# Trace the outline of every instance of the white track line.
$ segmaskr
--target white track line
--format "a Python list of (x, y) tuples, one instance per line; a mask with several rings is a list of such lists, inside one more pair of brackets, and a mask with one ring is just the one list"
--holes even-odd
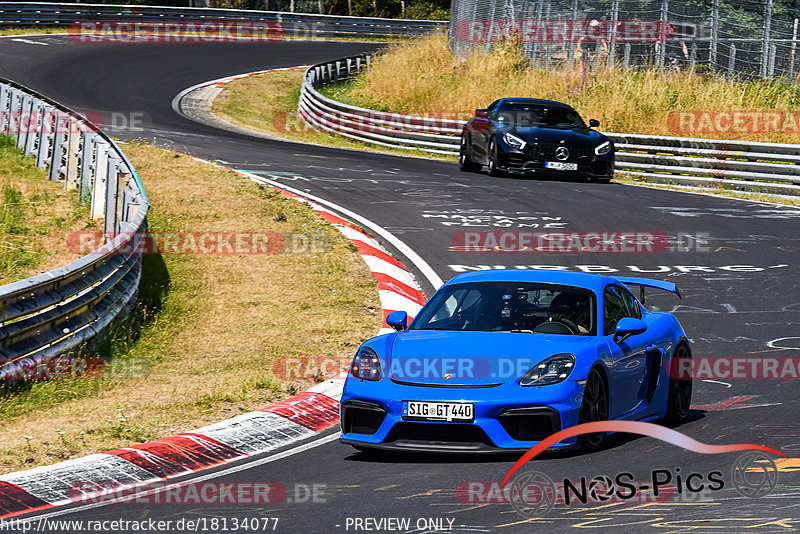
[(337, 204), (274, 180), (242, 171), (237, 169), (237, 171), (249, 177), (254, 181), (268, 184), (292, 193), (335, 210), (353, 220), (370, 229), (393, 246), (419, 269), (433, 287), (437, 290), (444, 282), (425, 260), (409, 246), (380, 225), (352, 211)]

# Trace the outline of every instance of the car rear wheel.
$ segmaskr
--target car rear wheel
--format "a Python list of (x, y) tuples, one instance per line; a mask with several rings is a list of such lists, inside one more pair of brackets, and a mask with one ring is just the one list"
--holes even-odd
[(459, 167), (461, 171), (468, 172), (476, 172), (480, 169), (480, 165), (472, 161), (471, 156), (471, 144), (468, 135), (462, 135), (461, 139), (459, 155)]
[(488, 174), (495, 177), (503, 175), (503, 172), (499, 169), (498, 164), (499, 157), (498, 152), (497, 144), (495, 140), (491, 139), (489, 144), (488, 151)]
[[(608, 419), (609, 403), (608, 388), (603, 374), (595, 367), (590, 371), (586, 381), (583, 398), (580, 409), (579, 418), (579, 423), (586, 423), (591, 422), (604, 421)], [(600, 448), (605, 440), (606, 433), (600, 433), (584, 434), (579, 436), (578, 443), (581, 448), (585, 450), (596, 450)]]
[(684, 422), (688, 417), (690, 409), (692, 392), (692, 376), (671, 376), (676, 373), (675, 369), (691, 369), (691, 366), (684, 365), (681, 362), (691, 358), (688, 348), (682, 344), (676, 348), (673, 358), (678, 362), (670, 365), (670, 376), (668, 390), (667, 406), (665, 420), (671, 424), (679, 424)]

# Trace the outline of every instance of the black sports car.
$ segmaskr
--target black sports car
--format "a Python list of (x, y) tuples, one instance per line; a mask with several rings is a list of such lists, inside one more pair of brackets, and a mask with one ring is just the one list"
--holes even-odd
[(607, 182), (612, 178), (614, 165), (614, 144), (608, 137), (592, 129), (600, 124), (597, 120), (590, 120), (588, 126), (572, 107), (555, 101), (529, 98), (506, 98), (495, 101), (486, 109), (477, 109), (474, 117), (469, 120), (462, 131), (459, 162), (462, 171), (477, 171), (486, 164), (490, 175), (500, 175), (506, 172), (571, 176)]

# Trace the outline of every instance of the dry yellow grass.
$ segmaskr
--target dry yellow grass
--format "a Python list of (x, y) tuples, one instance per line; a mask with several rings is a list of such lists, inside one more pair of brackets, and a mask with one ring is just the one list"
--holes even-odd
[(303, 70), (276, 71), (239, 79), (225, 84), (224, 89), (213, 102), (212, 111), (218, 117), (230, 123), (259, 132), (290, 140), (376, 152), (382, 152), (403, 155), (413, 155), (447, 160), (451, 158), (411, 149), (380, 147), (315, 130), (304, 123), (297, 114), (297, 109)]
[[(448, 111), (469, 113), (502, 97), (530, 97), (552, 99), (571, 103), (585, 118), (598, 118), (604, 131), (668, 135), (679, 135), (667, 124), (670, 111), (698, 110), (735, 111), (771, 110), (791, 111), (800, 109), (800, 87), (777, 81), (744, 82), (689, 72), (624, 71), (617, 69), (592, 71), (568, 68), (552, 71), (531, 68), (517, 46), (502, 46), (487, 54), (477, 52), (466, 58), (457, 57), (449, 49), (444, 35), (434, 35), (415, 42), (393, 45), (388, 53), (373, 61), (369, 70), (361, 74), (341, 96), (342, 100), (371, 108), (407, 113)], [(706, 132), (699, 132), (690, 136), (728, 138), (779, 142), (800, 143), (799, 125), (788, 133)]]
[(79, 254), (66, 246), (67, 233), (79, 231), (95, 226), (95, 222), (90, 220), (87, 209), (78, 206), (76, 191), (65, 191), (63, 182), (50, 181), (46, 170), (37, 168), (32, 158), (25, 157), (23, 153), (15, 148), (12, 136), (0, 136), (0, 286), (62, 266), (78, 258)]
[[(326, 357), (348, 361), (358, 344), (375, 333), (381, 320), (375, 281), (352, 245), (308, 207), (268, 189), (262, 189), (248, 179), (176, 153), (145, 146), (126, 145), (125, 150), (141, 174), (152, 203), (150, 231), (160, 233), (187, 231), (296, 232), (319, 236), (334, 244), (330, 252), (268, 255), (227, 255), (163, 254), (163, 261), (169, 277), (169, 289), (161, 310), (139, 333), (139, 339), (120, 355), (121, 361), (139, 362), (150, 371), (145, 379), (60, 380), (34, 384), (30, 389), (0, 400), (0, 472), (8, 472), (171, 435), (259, 408), (311, 385), (314, 377), (286, 380), (274, 375), (271, 363), (281, 357)], [(149, 258), (147, 277), (158, 278), (158, 263)]]

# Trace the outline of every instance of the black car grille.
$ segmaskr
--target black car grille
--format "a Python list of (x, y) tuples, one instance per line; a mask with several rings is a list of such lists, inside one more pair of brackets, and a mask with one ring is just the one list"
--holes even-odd
[(342, 406), (342, 427), (345, 434), (354, 433), (369, 435), (373, 435), (378, 431), (386, 416), (386, 412), (382, 407), (369, 403), (358, 401), (349, 401)]
[(561, 429), (560, 417), (554, 409), (546, 407), (534, 407), (530, 408), (514, 408), (505, 410), (499, 415), (498, 420), (512, 439), (519, 441), (540, 441)]
[[(593, 147), (577, 145), (569, 145), (554, 143), (535, 143), (528, 145), (526, 152), (529, 157), (536, 159), (541, 159), (551, 161), (567, 161), (572, 162), (582, 160), (587, 160), (593, 158)], [(565, 146), (569, 152), (568, 158), (564, 160), (559, 160), (556, 156), (556, 149), (561, 146)]]

